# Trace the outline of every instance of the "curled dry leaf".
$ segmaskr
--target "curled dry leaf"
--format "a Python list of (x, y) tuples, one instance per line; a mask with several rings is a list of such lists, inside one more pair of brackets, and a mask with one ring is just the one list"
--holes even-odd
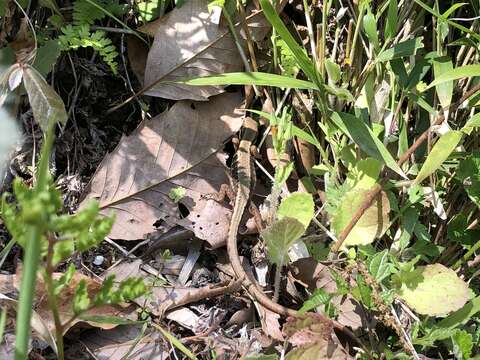
[(100, 202), (101, 214), (107, 216), (115, 214), (116, 220), (109, 237), (127, 240), (141, 239), (155, 230), (154, 224), (159, 220), (164, 229), (168, 230), (174, 225), (180, 224), (194, 231), (200, 238), (205, 239), (201, 232), (194, 228), (193, 220), (181, 219), (177, 204), (168, 196), (171, 190), (180, 186), (186, 190), (185, 195), (180, 202), (190, 211), (201, 216), (201, 209), (194, 210), (196, 205), (200, 206), (201, 195), (218, 191), (221, 185), (228, 182), (222, 157), (218, 152), (224, 142), (240, 128), (242, 121), (241, 113), (237, 109), (241, 103), (240, 93), (227, 93), (214, 98), (208, 103), (199, 103), (188, 101), (177, 102), (170, 110), (149, 121), (143, 122), (133, 134), (124, 138), (113, 152), (105, 157), (87, 188), (84, 202), (89, 199), (96, 199)]
[[(211, 18), (215, 15), (208, 13), (208, 0), (189, 0), (181, 8), (176, 8), (162, 18), (158, 20), (154, 43), (149, 53), (145, 73), (145, 86), (157, 81), (171, 81), (239, 71), (243, 70), (243, 63), (233, 38), (227, 26), (223, 22), (219, 25)], [(222, 86), (205, 86), (197, 87), (180, 84), (161, 84), (148, 91), (148, 95), (176, 100), (187, 99), (206, 101), (209, 97), (219, 94), (224, 91)], [(256, 13), (249, 17), (247, 21), (254, 39), (264, 37), (269, 29), (261, 13)]]

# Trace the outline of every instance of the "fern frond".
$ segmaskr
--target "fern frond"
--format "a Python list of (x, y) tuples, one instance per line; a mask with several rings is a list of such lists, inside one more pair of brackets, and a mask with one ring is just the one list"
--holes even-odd
[(60, 43), (64, 50), (75, 50), (81, 47), (83, 48), (90, 47), (97, 51), (105, 63), (108, 64), (114, 74), (117, 74), (117, 69), (118, 65), (115, 59), (118, 55), (115, 47), (110, 39), (106, 37), (105, 32), (101, 31), (90, 32), (88, 24), (85, 24), (81, 26), (75, 26), (69, 25), (62, 28), (63, 35), (59, 36)]
[[(125, 11), (125, 6), (120, 4), (119, 5), (119, 0), (90, 0), (91, 2), (95, 2), (99, 7), (92, 5), (89, 1), (83, 0), (75, 0), (73, 8), (73, 21), (74, 25), (79, 26), (86, 25), (92, 25), (95, 21), (103, 19), (107, 15), (107, 11), (108, 12), (116, 16), (121, 16)], [(103, 11), (99, 8), (102, 8), (106, 11)]]

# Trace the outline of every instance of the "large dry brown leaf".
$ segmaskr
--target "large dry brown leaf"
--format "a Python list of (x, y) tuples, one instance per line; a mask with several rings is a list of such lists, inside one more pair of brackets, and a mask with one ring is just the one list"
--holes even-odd
[[(159, 23), (153, 45), (148, 56), (144, 82), (146, 86), (158, 80), (169, 81), (233, 72), (243, 70), (243, 64), (240, 55), (229, 29), (224, 23), (218, 24), (211, 19), (216, 15), (208, 13), (208, 0), (190, 0), (180, 8), (176, 8), (158, 21)], [(206, 101), (209, 97), (222, 93), (224, 88), (220, 86), (207, 86), (197, 87), (178, 84), (164, 84), (156, 86), (147, 92), (148, 95), (176, 100), (187, 99)], [(266, 35), (269, 28), (262, 14), (256, 13), (249, 17), (248, 22), (251, 29), (252, 37), (259, 38)]]
[[(240, 128), (242, 121), (241, 111), (237, 110), (241, 103), (240, 93), (226, 93), (211, 99), (209, 103), (198, 103), (190, 101), (178, 101), (170, 110), (142, 124), (132, 135), (124, 138), (113, 152), (105, 157), (87, 188), (85, 201), (92, 198), (99, 200), (102, 214), (107, 216), (113, 213), (117, 216), (110, 236), (117, 239), (134, 240), (143, 238), (155, 230), (154, 223), (160, 220), (166, 230), (177, 224), (188, 227), (205, 240), (205, 235), (198, 234), (191, 220), (181, 219), (177, 204), (172, 201), (168, 195), (171, 190), (180, 186), (186, 190), (186, 194), (181, 203), (192, 211), (201, 204), (200, 199), (201, 195), (218, 191), (221, 185), (228, 182), (221, 154), (216, 154), (227, 139)], [(201, 216), (196, 209), (196, 217)]]

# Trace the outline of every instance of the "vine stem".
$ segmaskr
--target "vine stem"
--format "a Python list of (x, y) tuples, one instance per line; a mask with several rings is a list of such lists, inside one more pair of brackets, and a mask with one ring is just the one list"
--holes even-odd
[[(364, 213), (373, 203), (382, 190), (384, 186), (392, 176), (392, 172), (388, 174), (368, 192), (366, 198), (357, 210), (348, 224), (341, 232), (337, 239), (338, 241), (332, 246), (331, 253), (337, 253), (343, 244), (345, 240)], [(463, 96), (455, 103), (441, 110), (437, 117), (436, 121), (425, 131), (417, 139), (400, 157), (397, 163), (401, 167), (423, 142), (427, 139), (429, 134), (433, 127), (437, 126), (443, 123), (445, 120), (444, 111), (449, 110), (449, 115), (455, 112), (461, 104), (478, 91), (480, 90), (480, 84), (478, 84), (471, 89), (465, 92)]]

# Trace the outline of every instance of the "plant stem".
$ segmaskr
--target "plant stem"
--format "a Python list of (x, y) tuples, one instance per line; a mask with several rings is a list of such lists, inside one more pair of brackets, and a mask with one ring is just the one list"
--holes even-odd
[[(16, 339), (15, 360), (23, 360), (27, 358), (28, 345), (30, 334), (30, 325), (36, 281), (36, 275), (40, 260), (42, 228), (43, 224), (37, 224), (35, 225), (29, 225), (27, 238), (28, 240), (25, 246), (25, 253), (23, 265), (23, 269), (16, 322), (17, 326), (16, 331)], [(37, 194), (44, 190), (48, 182), (48, 168), (54, 137), (55, 122), (53, 118), (48, 129), (43, 147), (39, 166), (37, 170), (37, 181), (35, 190)]]
[(274, 285), (274, 289), (273, 302), (278, 303), (280, 291), (281, 283), (281, 276), (283, 267), (283, 263), (281, 263), (276, 266)]
[(57, 349), (57, 356), (59, 360), (64, 360), (64, 352), (63, 333), (64, 327), (62, 326), (55, 294), (54, 289), (53, 277), (54, 267), (52, 262), (54, 253), (54, 248), (55, 240), (53, 237), (49, 237), (48, 241), (49, 245), (48, 244), (47, 264), (44, 278), (46, 283), (48, 304), (53, 316), (55, 327), (55, 334)]

